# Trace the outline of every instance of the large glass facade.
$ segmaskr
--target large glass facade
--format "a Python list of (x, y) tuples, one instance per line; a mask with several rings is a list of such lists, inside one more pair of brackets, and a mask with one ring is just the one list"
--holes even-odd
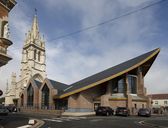
[(42, 90), (42, 108), (44, 109), (48, 109), (49, 107), (49, 89), (47, 85), (44, 85), (43, 89)]
[(120, 79), (118, 82), (118, 93), (124, 93), (124, 89), (125, 85), (124, 79)]
[(125, 83), (123, 78), (118, 80), (117, 79), (114, 83), (113, 81), (112, 90), (112, 92), (115, 93), (124, 93), (125, 87)]
[(33, 106), (34, 92), (34, 90), (31, 84), (30, 84), (27, 90), (27, 105), (29, 106)]
[[(112, 93), (125, 93), (126, 91), (126, 84), (124, 78), (119, 78), (121, 79), (116, 79), (113, 81), (112, 88)], [(133, 75), (127, 75), (128, 80), (129, 92), (132, 94), (136, 94), (137, 92), (137, 76)]]
[(129, 91), (130, 93), (135, 94), (137, 93), (137, 77), (134, 75), (128, 75)]

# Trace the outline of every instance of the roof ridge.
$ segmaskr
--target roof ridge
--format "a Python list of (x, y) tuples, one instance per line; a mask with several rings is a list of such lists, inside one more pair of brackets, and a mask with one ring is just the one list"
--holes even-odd
[(87, 77), (75, 82), (69, 85), (72, 85), (86, 79), (93, 76), (108, 70), (118, 66), (124, 63), (128, 63), (127, 62), (137, 58), (141, 56), (145, 56), (143, 55), (148, 54), (154, 52), (158, 50), (160, 51), (160, 48), (156, 48), (156, 49), (150, 51), (146, 53), (145, 53), (133, 58), (126, 61), (124, 61), (120, 63), (109, 68), (105, 69), (102, 71), (96, 73)]
[[(125, 73), (129, 72), (146, 63), (147, 62), (151, 63), (147, 70), (144, 71), (144, 74), (146, 74), (153, 63), (157, 56), (160, 51), (160, 48), (156, 48), (158, 49), (155, 49), (146, 53), (145, 53), (133, 58), (119, 64), (111, 67), (102, 71), (85, 78), (74, 83), (70, 84), (71, 88), (66, 90), (60, 97), (61, 98), (65, 97), (72, 94), (77, 93), (84, 90), (88, 89), (105, 82), (115, 78), (124, 74)], [(152, 59), (152, 61), (148, 61)]]

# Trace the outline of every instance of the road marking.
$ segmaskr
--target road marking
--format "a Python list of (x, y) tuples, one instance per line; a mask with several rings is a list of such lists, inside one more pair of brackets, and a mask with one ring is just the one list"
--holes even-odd
[(19, 128), (29, 128), (33, 125), (23, 125), (25, 126), (16, 127)]
[(28, 124), (30, 125), (34, 125), (35, 124), (35, 120), (34, 119), (30, 119), (32, 120), (29, 120)]
[(43, 119), (43, 120), (55, 122), (64, 122), (61, 120), (49, 119)]
[(141, 121), (137, 123), (140, 123), (138, 124), (144, 125), (144, 121)]
[(66, 121), (70, 121), (70, 119), (66, 118), (51, 118), (54, 120), (59, 120)]
[(86, 117), (63, 117), (59, 118), (52, 118), (50, 119), (46, 118), (42, 120), (49, 121), (57, 122), (70, 121), (74, 120), (78, 121), (76, 120), (86, 119)]
[(102, 119), (92, 119), (94, 120), (90, 120), (90, 122), (96, 122), (104, 120)]

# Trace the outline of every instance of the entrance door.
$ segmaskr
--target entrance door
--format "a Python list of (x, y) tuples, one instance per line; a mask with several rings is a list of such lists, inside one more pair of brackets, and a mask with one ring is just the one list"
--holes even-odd
[(58, 110), (64, 110), (68, 109), (68, 100), (66, 99), (56, 99), (55, 102), (55, 109)]
[(16, 99), (13, 100), (15, 106), (18, 107), (18, 100)]

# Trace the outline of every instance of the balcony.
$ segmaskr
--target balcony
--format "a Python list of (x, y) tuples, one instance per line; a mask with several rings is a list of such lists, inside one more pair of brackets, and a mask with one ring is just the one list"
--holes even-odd
[(8, 60), (9, 62), (12, 58), (8, 55), (7, 54), (7, 49), (11, 44), (12, 46), (12, 42), (9, 40), (5, 38), (0, 38), (0, 67), (8, 63)]
[(14, 0), (0, 0), (0, 3), (10, 11), (16, 4), (17, 2)]

